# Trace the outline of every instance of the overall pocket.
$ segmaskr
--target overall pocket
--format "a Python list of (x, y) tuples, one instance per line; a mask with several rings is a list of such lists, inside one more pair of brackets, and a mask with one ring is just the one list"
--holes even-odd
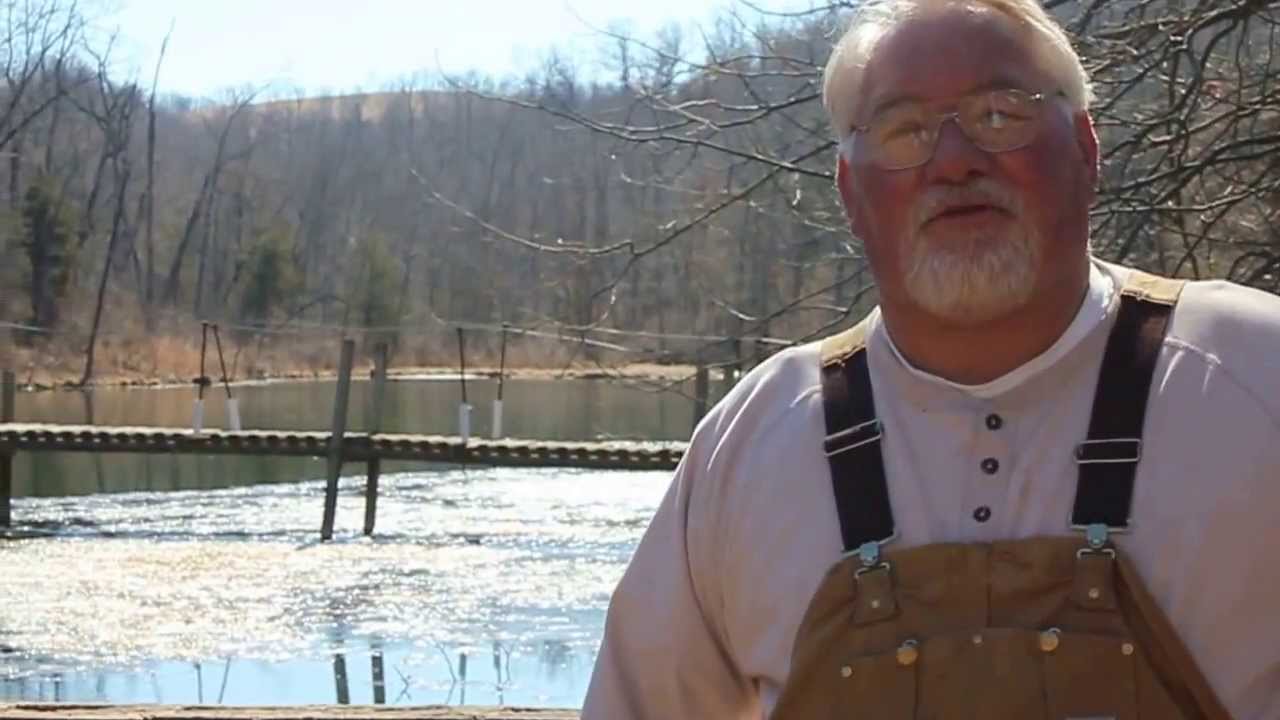
[(1138, 696), (1136, 670), (1138, 653), (1132, 641), (1124, 638), (1063, 632), (1054, 650), (1044, 654), (1043, 669), (1049, 720), (1138, 720)]
[(1139, 653), (1131, 641), (1124, 638), (1049, 630), (1043, 631), (1014, 628), (988, 628), (978, 631), (949, 634), (908, 642), (891, 652), (848, 659), (840, 669), (842, 689), (832, 697), (831, 720), (1085, 720), (1137, 720)]
[(916, 717), (917, 673), (921, 649), (912, 641), (891, 652), (848, 659), (840, 669), (840, 692), (833, 694), (831, 712), (826, 716), (832, 720), (911, 720)]

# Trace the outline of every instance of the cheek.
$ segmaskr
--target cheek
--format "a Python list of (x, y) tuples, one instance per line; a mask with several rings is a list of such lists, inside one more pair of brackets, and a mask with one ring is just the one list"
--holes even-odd
[(918, 194), (918, 173), (912, 170), (889, 173), (885, 172), (863, 173), (861, 185), (862, 193), (857, 199), (860, 214), (863, 219), (864, 232), (883, 239), (900, 238), (908, 223), (911, 207)]
[(1090, 182), (1087, 168), (1080, 151), (1063, 128), (1056, 128), (1045, 141), (1000, 157), (998, 166), (1006, 184), (1021, 193), (1029, 217), (1045, 222), (1056, 222), (1071, 214), (1082, 202), (1082, 193), (1089, 192)]

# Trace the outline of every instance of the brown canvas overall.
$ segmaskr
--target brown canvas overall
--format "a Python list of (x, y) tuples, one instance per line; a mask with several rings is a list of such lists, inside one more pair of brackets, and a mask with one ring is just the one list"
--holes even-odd
[(1119, 316), (1109, 338), (1098, 383), (1087, 439), (1075, 448), (1080, 475), (1070, 525), (1077, 533), (1004, 542), (936, 545), (882, 552), (895, 535), (866, 355), (863, 325), (828, 340), (823, 347), (823, 388), (830, 459), (845, 555), (826, 575), (801, 622), (793, 650), (790, 675), (771, 717), (775, 720), (1019, 719), (1137, 720), (1225, 719), (1229, 716), (1124, 554), (1111, 544), (1109, 534), (1127, 531), (1145, 407), (1158, 352), (1182, 283), (1137, 273), (1122, 291)]

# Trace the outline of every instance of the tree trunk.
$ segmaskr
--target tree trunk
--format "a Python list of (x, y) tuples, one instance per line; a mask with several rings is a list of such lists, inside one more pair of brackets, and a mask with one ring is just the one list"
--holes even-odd
[(217, 202), (216, 190), (208, 202), (208, 208), (198, 258), (196, 285), (193, 303), (193, 314), (198, 318), (203, 314), (203, 302), (205, 281), (208, 265), (209, 248), (216, 230)]
[(112, 224), (112, 228), (98, 290), (94, 315), (89, 342), (86, 352), (86, 359), (84, 371), (79, 383), (82, 387), (88, 384), (93, 374), (96, 343), (102, 316), (105, 294), (117, 242), (121, 229), (125, 208), (125, 199), (130, 173), (130, 169), (127, 162), (120, 176), (116, 205)]
[(154, 295), (155, 273), (154, 244), (154, 190), (156, 131), (156, 90), (158, 83), (158, 77), (172, 29), (164, 38), (158, 57), (148, 104), (147, 147), (146, 151), (147, 165), (146, 185), (143, 193), (146, 208), (144, 249), (145, 255), (144, 312), (146, 325), (148, 330), (154, 329)]
[(187, 220), (183, 234), (175, 251), (165, 283), (162, 297), (164, 302), (175, 305), (180, 287), (180, 280), (182, 264), (186, 251), (195, 233), (196, 228), (202, 215), (206, 196), (209, 190), (212, 179), (212, 173), (206, 173), (203, 180), (202, 185)]
[(88, 240), (95, 230), (95, 214), (97, 202), (100, 195), (103, 177), (106, 166), (111, 157), (111, 148), (104, 147), (95, 170), (93, 183), (83, 213), (83, 217), (78, 233), (77, 252), (82, 251)]
[(31, 242), (29, 253), (31, 268), (31, 290), (30, 294), (32, 313), (32, 325), (41, 328), (51, 327), (56, 320), (53, 316), (54, 304), (52, 300), (51, 259), (48, 249), (53, 240), (51, 230), (46, 223), (33, 223)]
[(10, 205), (11, 209), (17, 210), (21, 203), (21, 184), (20, 180), (21, 168), (21, 162), (24, 146), (24, 135), (18, 135), (14, 139), (9, 157), (10, 173)]
[(56, 146), (56, 137), (58, 128), (60, 123), (62, 103), (56, 100), (51, 107), (51, 116), (45, 148), (44, 167), (44, 173), (47, 175), (52, 175), (54, 171), (54, 150)]

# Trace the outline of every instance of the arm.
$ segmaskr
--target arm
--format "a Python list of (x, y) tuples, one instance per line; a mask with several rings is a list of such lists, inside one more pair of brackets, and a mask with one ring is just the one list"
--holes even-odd
[(734, 720), (751, 716), (757, 702), (751, 684), (737, 673), (717, 621), (719, 605), (711, 589), (716, 587), (715, 520), (708, 484), (715, 482), (707, 471), (716, 425), (714, 413), (701, 423), (672, 483), (611, 599), (603, 640), (582, 713), (583, 720)]

